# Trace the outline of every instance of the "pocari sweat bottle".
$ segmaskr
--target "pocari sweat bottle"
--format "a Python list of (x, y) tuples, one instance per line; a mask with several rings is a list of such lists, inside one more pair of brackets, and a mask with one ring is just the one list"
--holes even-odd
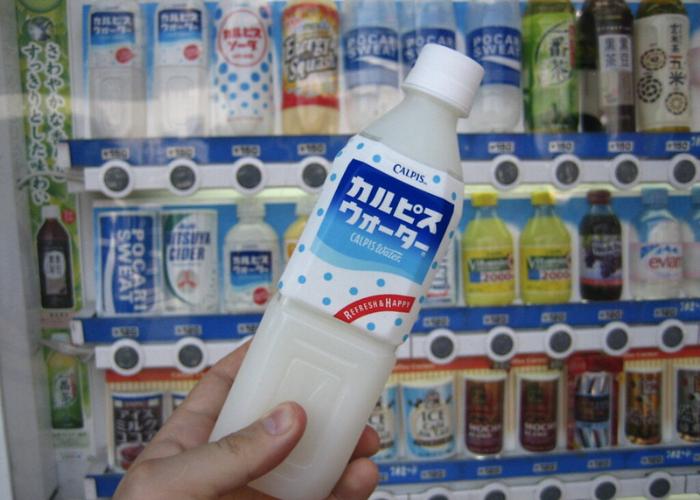
[(211, 435), (213, 441), (247, 425), (284, 400), (294, 400), (305, 408), (308, 423), (303, 438), (287, 459), (274, 470), (251, 484), (259, 491), (287, 499), (312, 500), (326, 497), (340, 476), (395, 364), (395, 351), (411, 329), (439, 263), (457, 235), (463, 200), (463, 185), (456, 133), (457, 118), (467, 115), (484, 71), (478, 64), (455, 51), (429, 43), (402, 85), (406, 96), (400, 104), (356, 136), (338, 153), (326, 184), (279, 284), (279, 293), (272, 299)]
[(403, 71), (406, 76), (415, 63), (420, 52), (424, 45), (431, 43), (445, 46), (454, 49), (456, 48), (456, 35), (457, 31), (452, 0), (411, 0), (406, 2), (401, 2), (401, 48)]
[(145, 106), (146, 81), (145, 76), (145, 60), (143, 52), (143, 28), (141, 12), (138, 3), (133, 0), (98, 0), (90, 7), (88, 24), (89, 105), (91, 138), (106, 138), (143, 137), (146, 131)]
[(343, 30), (344, 66), (346, 114), (349, 127), (354, 132), (359, 131), (397, 104), (400, 98), (399, 83), (399, 43), (397, 3), (393, 0), (344, 0), (342, 22)]
[(520, 86), (521, 62), (521, 28), (519, 4), (517, 0), (478, 0), (468, 3), (466, 45), (467, 55), (484, 66), (485, 74), (467, 123), (470, 131), (479, 132), (504, 132), (513, 131), (519, 123), (522, 106), (522, 92)]
[(154, 74), (153, 89), (156, 106), (155, 123), (156, 136), (182, 136), (203, 135), (205, 131), (205, 122), (208, 91), (209, 60), (207, 51), (208, 41), (208, 27), (207, 10), (202, 0), (160, 0), (157, 6), (154, 47)]

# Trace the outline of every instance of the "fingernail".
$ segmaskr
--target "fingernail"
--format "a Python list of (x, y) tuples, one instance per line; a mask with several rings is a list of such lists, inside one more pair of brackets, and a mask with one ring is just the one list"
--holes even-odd
[(276, 436), (286, 433), (292, 426), (294, 418), (292, 409), (289, 404), (283, 403), (276, 408), (266, 416), (263, 418), (262, 423), (265, 430), (269, 435)]

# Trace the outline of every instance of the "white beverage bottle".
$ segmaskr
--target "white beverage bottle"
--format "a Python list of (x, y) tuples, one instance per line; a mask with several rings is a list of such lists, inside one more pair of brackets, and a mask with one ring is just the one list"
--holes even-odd
[(466, 124), (470, 132), (509, 132), (514, 130), (520, 121), (523, 97), (520, 85), (521, 65), (521, 19), (518, 0), (478, 0), (468, 3), (466, 46), (468, 55), (484, 67), (485, 75)]
[(108, 138), (143, 137), (146, 131), (145, 92), (145, 78), (143, 46), (143, 31), (142, 16), (137, 2), (133, 0), (98, 0), (90, 7), (88, 23), (89, 107), (91, 138)]
[(273, 66), (270, 7), (267, 2), (262, 0), (222, 0), (215, 12), (216, 33), (214, 70), (212, 96), (212, 127), (216, 135), (268, 135), (274, 130)]
[(687, 222), (683, 227), (684, 253), (684, 288), (687, 297), (700, 297), (700, 186), (695, 186), (691, 193), (691, 203), (692, 207), (690, 217)]
[(303, 437), (286, 461), (251, 485), (266, 494), (287, 499), (310, 500), (326, 498), (341, 474), (395, 364), (395, 351), (410, 331), (438, 265), (456, 235), (463, 205), (463, 185), (456, 133), (457, 118), (467, 115), (484, 70), (459, 52), (435, 45), (427, 45), (403, 85), (405, 100), (350, 141), (337, 155), (329, 178), (279, 284), (279, 291), (267, 309), (210, 438), (215, 440), (244, 427), (281, 402), (292, 399), (304, 407), (308, 421)]
[(207, 51), (208, 41), (208, 22), (206, 6), (202, 0), (160, 0), (158, 4), (155, 21), (153, 64), (153, 94), (155, 102), (155, 114), (154, 127), (156, 136), (192, 136), (205, 134), (206, 110), (208, 103), (208, 91), (209, 59)]
[(231, 313), (263, 311), (272, 297), (280, 270), (280, 250), (278, 235), (271, 226), (264, 221), (265, 209), (263, 204), (254, 200), (247, 200), (237, 205), (238, 222), (226, 235), (224, 246), (224, 310)]
[(343, 32), (345, 97), (347, 122), (352, 132), (357, 132), (375, 120), (398, 103), (401, 95), (399, 89), (399, 43), (397, 3), (393, 0), (344, 0), (342, 22)]
[(700, 29), (696, 29), (691, 38), (691, 46), (688, 57), (689, 64), (691, 100), (691, 106), (692, 121), (691, 123), (692, 131), (700, 131)]
[(413, 66), (423, 46), (429, 43), (442, 45), (453, 49), (457, 48), (457, 30), (452, 0), (412, 0), (402, 3), (400, 25), (401, 23), (401, 47), (403, 72), (405, 77)]
[(679, 297), (683, 280), (683, 245), (680, 224), (667, 209), (668, 193), (664, 188), (646, 188), (641, 191), (644, 210), (636, 225), (636, 231), (632, 231), (630, 253), (632, 295), (637, 299), (661, 299)]

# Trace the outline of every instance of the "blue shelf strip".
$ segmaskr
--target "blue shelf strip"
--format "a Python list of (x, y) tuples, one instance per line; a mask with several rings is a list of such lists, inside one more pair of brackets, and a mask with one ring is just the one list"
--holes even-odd
[[(348, 140), (349, 136), (343, 135), (333, 136), (324, 135), (320, 136), (281, 136), (139, 139), (71, 140), (68, 144), (72, 167), (99, 167), (109, 158), (123, 159), (133, 166), (154, 165), (165, 165), (177, 157), (188, 157), (198, 164), (228, 164), (247, 156), (254, 156), (264, 162), (297, 162), (310, 155), (317, 155), (332, 159)], [(700, 135), (689, 133), (659, 134), (640, 134), (634, 133), (614, 135), (590, 134), (463, 134), (459, 137), (460, 154), (463, 161), (489, 160), (501, 154), (510, 154), (526, 160), (548, 160), (560, 154), (568, 153), (587, 159), (610, 159), (622, 153), (632, 154), (642, 158), (665, 159), (680, 153), (688, 153), (696, 156), (700, 155)]]
[[(413, 334), (426, 334), (436, 328), (447, 328), (456, 332), (484, 332), (501, 324), (517, 330), (542, 329), (557, 323), (563, 323), (573, 327), (601, 327), (612, 321), (620, 321), (630, 325), (649, 324), (658, 324), (667, 319), (677, 319), (684, 322), (700, 322), (700, 299), (679, 300), (572, 303), (566, 304), (467, 308), (459, 307), (422, 310), (413, 329)], [(172, 342), (184, 336), (196, 336), (208, 341), (237, 340), (254, 333), (261, 318), (260, 314), (228, 315), (210, 315), (141, 317), (94, 317), (77, 319), (82, 322), (84, 342), (97, 344), (113, 342), (120, 338), (133, 338), (143, 342)]]
[[(417, 484), (477, 480), (491, 480), (529, 476), (538, 476), (586, 473), (602, 473), (617, 470), (630, 470), (663, 469), (671, 467), (692, 467), (700, 465), (700, 446), (686, 446), (684, 447), (666, 447), (645, 449), (615, 450), (587, 453), (575, 452), (545, 455), (535, 455), (482, 460), (470, 459), (427, 462), (395, 462), (379, 464), (381, 484), (388, 485)], [(117, 473), (90, 474), (86, 477), (95, 480), (98, 497), (112, 497), (122, 475)]]

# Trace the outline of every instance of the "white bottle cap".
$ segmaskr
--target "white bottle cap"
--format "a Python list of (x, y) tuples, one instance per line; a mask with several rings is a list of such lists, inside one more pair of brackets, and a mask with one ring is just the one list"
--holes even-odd
[(43, 220), (50, 219), (54, 219), (58, 220), (60, 215), (59, 207), (56, 205), (44, 205), (41, 209), (41, 215)]
[(483, 68), (472, 59), (452, 49), (436, 44), (426, 44), (421, 51), (415, 65), (406, 77), (402, 87), (419, 90), (435, 97), (451, 105), (459, 110), (464, 118), (468, 115), (484, 74)]
[(237, 216), (239, 220), (245, 219), (248, 220), (257, 218), (262, 219), (265, 214), (265, 208), (263, 204), (259, 201), (254, 199), (245, 199), (237, 204)]
[(298, 200), (296, 205), (295, 214), (297, 217), (302, 216), (308, 216), (312, 211), (315, 205), (318, 198), (317, 196), (309, 195), (303, 197)]

